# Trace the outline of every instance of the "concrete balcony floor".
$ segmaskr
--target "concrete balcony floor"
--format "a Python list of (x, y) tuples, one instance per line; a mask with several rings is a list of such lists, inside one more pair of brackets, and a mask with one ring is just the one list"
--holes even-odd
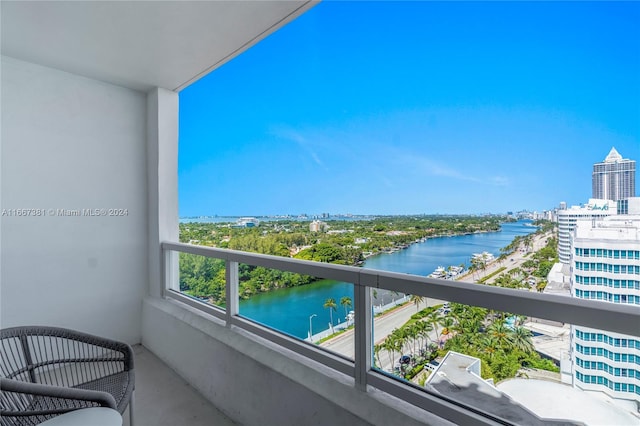
[[(226, 426), (237, 425), (208, 401), (175, 372), (141, 344), (133, 347), (135, 355), (136, 386), (135, 397), (135, 418), (136, 426)], [(123, 426), (129, 426), (129, 413), (127, 409), (123, 416)]]

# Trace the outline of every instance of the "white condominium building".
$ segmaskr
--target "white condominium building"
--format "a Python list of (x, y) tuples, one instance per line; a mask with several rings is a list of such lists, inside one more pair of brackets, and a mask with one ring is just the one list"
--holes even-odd
[(567, 265), (571, 264), (571, 249), (570, 245), (571, 233), (574, 229), (577, 221), (582, 220), (592, 220), (616, 214), (617, 208), (616, 203), (610, 200), (596, 199), (590, 199), (588, 204), (584, 206), (573, 206), (567, 209), (558, 210), (557, 214), (558, 228), (558, 254), (560, 262)]
[[(640, 305), (640, 216), (618, 215), (597, 220), (577, 221), (571, 240), (572, 263), (571, 284), (572, 296), (584, 299), (593, 299), (611, 303)], [(618, 403), (635, 411), (640, 409), (640, 337), (621, 334), (574, 325), (572, 329), (572, 348), (573, 386), (585, 391), (604, 392)]]

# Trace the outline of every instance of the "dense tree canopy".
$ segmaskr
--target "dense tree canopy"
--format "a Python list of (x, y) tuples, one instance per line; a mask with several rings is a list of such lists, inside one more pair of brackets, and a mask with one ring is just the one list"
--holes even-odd
[[(497, 216), (389, 216), (366, 220), (348, 221), (328, 221), (323, 232), (311, 232), (308, 221), (286, 220), (260, 223), (257, 227), (246, 228), (236, 227), (231, 223), (180, 223), (180, 241), (194, 244), (323, 262), (347, 265), (361, 265), (366, 256), (397, 248), (401, 248), (425, 238), (443, 235), (452, 235), (479, 232), (499, 231), (500, 224), (508, 218)], [(195, 255), (180, 254), (180, 290), (188, 294), (218, 304), (224, 304), (225, 294), (225, 281), (224, 262)], [(246, 265), (240, 265), (240, 297), (247, 298), (254, 294), (280, 288), (307, 284), (315, 281), (313, 277)]]

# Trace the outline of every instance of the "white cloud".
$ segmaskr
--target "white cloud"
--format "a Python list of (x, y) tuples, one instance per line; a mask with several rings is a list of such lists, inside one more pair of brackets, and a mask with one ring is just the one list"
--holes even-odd
[(510, 178), (503, 176), (493, 176), (486, 178), (476, 176), (465, 172), (460, 169), (450, 166), (450, 164), (455, 163), (455, 159), (434, 159), (413, 153), (406, 153), (394, 148), (390, 153), (389, 159), (396, 162), (398, 169), (410, 173), (449, 178), (462, 181), (499, 186), (508, 186), (510, 182)]
[(305, 136), (294, 129), (286, 126), (278, 126), (271, 129), (271, 134), (281, 139), (292, 141), (304, 150), (317, 165), (327, 170), (327, 168), (315, 150), (312, 142)]

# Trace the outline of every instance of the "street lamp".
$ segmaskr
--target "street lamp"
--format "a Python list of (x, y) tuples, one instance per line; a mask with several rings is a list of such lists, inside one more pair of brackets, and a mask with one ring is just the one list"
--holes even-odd
[(312, 330), (312, 318), (318, 315), (316, 314), (311, 314), (309, 318), (309, 340), (312, 344), (313, 343), (312, 338), (313, 335)]

